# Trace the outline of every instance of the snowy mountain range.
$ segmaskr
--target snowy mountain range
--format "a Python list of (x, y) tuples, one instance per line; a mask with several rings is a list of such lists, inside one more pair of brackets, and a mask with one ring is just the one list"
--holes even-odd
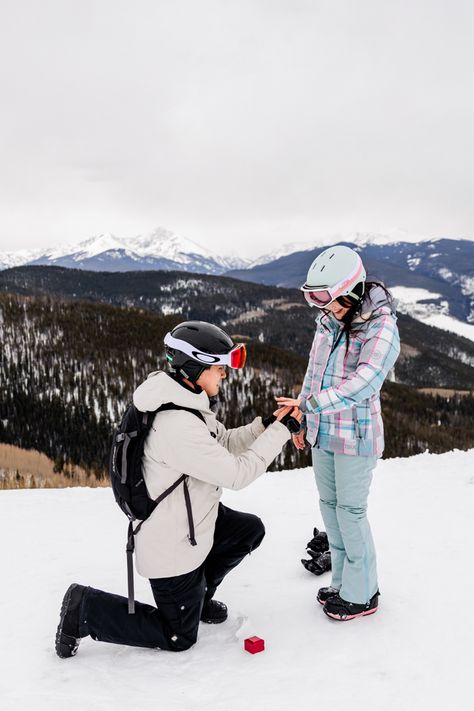
[(199, 244), (159, 226), (151, 233), (126, 239), (110, 234), (102, 234), (72, 245), (30, 251), (23, 250), (0, 254), (0, 270), (27, 265), (57, 266), (93, 271), (119, 272), (160, 270), (231, 276), (241, 280), (282, 287), (298, 287), (304, 280), (309, 265), (318, 251), (327, 246), (339, 243), (348, 244), (359, 251), (370, 274), (382, 279), (388, 286), (396, 288), (401, 310), (411, 313), (418, 319), (458, 333), (473, 339), (474, 319), (474, 240), (449, 238), (436, 239), (399, 230), (393, 230), (385, 233), (357, 232), (319, 236), (310, 242), (292, 242), (276, 246), (274, 250), (254, 260), (245, 259), (237, 255), (218, 255)]
[(385, 233), (355, 232), (318, 236), (309, 242), (296, 241), (283, 244), (253, 260), (243, 258), (235, 254), (219, 255), (197, 243), (162, 227), (158, 227), (150, 233), (127, 239), (108, 233), (93, 236), (78, 243), (34, 250), (20, 250), (0, 253), (0, 270), (25, 265), (51, 265), (99, 271), (173, 270), (220, 275), (232, 270), (242, 270), (253, 269), (296, 253), (309, 251), (342, 242), (356, 245), (361, 248), (371, 245), (416, 244), (433, 242), (433, 238), (408, 233), (401, 230), (393, 230)]
[(159, 227), (149, 234), (127, 239), (121, 238), (109, 233), (103, 234), (86, 239), (80, 243), (43, 250), (21, 251), (0, 254), (0, 269), (26, 265), (50, 265), (95, 271), (131, 271), (154, 270), (174, 270), (210, 274), (222, 274), (231, 269), (239, 269), (249, 267), (252, 262), (233, 255), (227, 256), (215, 255), (208, 249), (184, 237), (179, 236), (164, 228)]

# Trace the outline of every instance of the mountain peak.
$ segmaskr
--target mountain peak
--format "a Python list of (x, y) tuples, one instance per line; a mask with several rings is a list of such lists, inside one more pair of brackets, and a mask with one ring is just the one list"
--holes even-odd
[(73, 256), (77, 259), (87, 259), (109, 250), (125, 249), (125, 246), (119, 238), (110, 233), (103, 233), (98, 235), (92, 236), (82, 241), (78, 244), (70, 244), (58, 247), (47, 249), (44, 253), (45, 258), (52, 261), (68, 256)]
[(213, 258), (212, 252), (208, 249), (200, 245), (185, 237), (178, 235), (171, 231), (163, 227), (159, 226), (149, 233), (144, 235), (140, 235), (127, 241), (128, 248), (141, 256), (151, 256), (165, 258), (180, 263), (186, 263), (188, 255), (192, 254), (211, 259)]

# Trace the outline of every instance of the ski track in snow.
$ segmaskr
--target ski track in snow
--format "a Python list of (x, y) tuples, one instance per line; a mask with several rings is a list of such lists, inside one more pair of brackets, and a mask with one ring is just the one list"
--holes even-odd
[[(0, 693), (2, 711), (156, 710), (175, 711), (194, 710), (233, 711), (239, 709), (404, 711), (472, 708), (472, 645), (474, 623), (468, 607), (474, 593), (473, 548), (474, 450), (378, 462), (368, 511), (378, 551), (381, 595), (379, 611), (374, 616), (345, 623), (328, 620), (315, 600), (317, 588), (330, 582), (329, 574), (316, 578), (303, 569), (299, 561), (315, 525), (322, 528), (311, 469), (267, 474), (242, 492), (225, 492), (225, 504), (261, 515), (268, 533), (261, 547), (228, 576), (216, 595), (229, 605), (230, 619), (221, 626), (201, 626), (198, 644), (181, 654), (112, 645), (84, 639), (75, 658), (60, 661), (55, 655), (53, 645), (62, 597), (70, 582), (78, 582), (118, 593), (126, 594), (125, 553), (126, 519), (116, 506), (110, 489), (6, 491), (0, 494), (0, 515), (7, 538), (2, 550)], [(254, 634), (265, 638), (266, 652), (253, 656), (243, 651), (243, 638)], [(147, 581), (136, 576), (136, 598), (152, 604), (153, 600)]]

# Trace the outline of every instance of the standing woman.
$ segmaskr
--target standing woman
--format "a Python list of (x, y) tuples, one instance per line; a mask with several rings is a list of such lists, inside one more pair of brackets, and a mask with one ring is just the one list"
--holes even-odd
[(297, 405), (306, 416), (306, 428), (292, 438), (297, 449), (304, 449), (305, 437), (312, 447), (312, 459), (320, 500), (320, 508), (328, 536), (332, 561), (332, 584), (318, 591), (317, 599), (328, 616), (337, 620), (347, 620), (377, 612), (379, 595), (374, 544), (366, 514), (368, 494), (374, 468), (385, 447), (379, 391), (386, 377), (398, 357), (400, 346), (393, 299), (383, 285), (377, 282), (366, 282), (366, 273), (360, 256), (349, 247), (336, 246), (325, 250), (313, 261), (302, 289), (309, 305), (320, 309), (316, 319), (316, 329), (302, 390), (297, 400), (285, 397), (277, 397), (278, 405)]

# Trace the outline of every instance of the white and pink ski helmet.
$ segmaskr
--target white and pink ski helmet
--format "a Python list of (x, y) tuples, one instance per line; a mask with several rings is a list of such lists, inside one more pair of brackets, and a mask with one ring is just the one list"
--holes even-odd
[[(358, 302), (363, 294), (366, 277), (366, 272), (359, 254), (354, 250), (345, 246), (337, 245), (324, 250), (318, 255), (309, 268), (306, 281), (301, 288), (305, 295), (306, 299), (311, 306), (325, 307), (340, 296), (350, 296)], [(353, 291), (356, 285), (362, 284), (357, 293)]]

